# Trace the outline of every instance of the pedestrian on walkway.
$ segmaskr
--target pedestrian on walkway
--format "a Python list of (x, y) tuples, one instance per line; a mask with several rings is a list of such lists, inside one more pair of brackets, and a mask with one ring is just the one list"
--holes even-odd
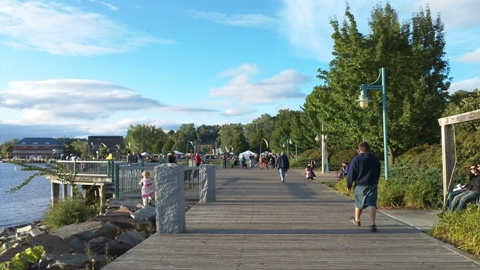
[(377, 232), (377, 227), (375, 221), (376, 217), (378, 182), (381, 170), (381, 165), (379, 160), (374, 154), (370, 152), (370, 148), (368, 142), (363, 141), (358, 144), (358, 155), (351, 160), (347, 175), (347, 189), (350, 191), (354, 183), (355, 211), (355, 217), (351, 217), (351, 221), (356, 227), (361, 225), (360, 219), (363, 209), (368, 207), (371, 224), (369, 229), (373, 232)]
[(142, 195), (143, 206), (146, 206), (149, 202), (149, 200), (152, 201), (154, 197), (154, 194), (155, 190), (153, 184), (154, 179), (150, 177), (150, 172), (148, 171), (143, 171), (142, 174), (142, 178), (139, 183), (139, 185), (142, 185), (141, 191)]
[(290, 164), (289, 163), (288, 157), (283, 153), (285, 152), (281, 152), (279, 156), (276, 159), (275, 167), (278, 168), (280, 176), (280, 179), (282, 183), (285, 181), (285, 176), (286, 178), (287, 174), (289, 167)]
[(197, 167), (199, 167), (202, 161), (201, 155), (198, 153), (196, 153), (194, 157), (194, 160)]

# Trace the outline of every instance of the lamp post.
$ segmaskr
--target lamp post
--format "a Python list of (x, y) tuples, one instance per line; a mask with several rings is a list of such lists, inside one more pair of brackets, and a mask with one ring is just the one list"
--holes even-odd
[[(382, 102), (383, 124), (384, 148), (384, 159), (385, 175), (385, 179), (388, 180), (388, 140), (387, 121), (386, 92), (386, 79), (385, 68), (383, 67), (379, 69), (379, 76), (377, 80), (372, 83), (368, 84), (362, 84), (360, 87), (361, 92), (357, 101), (362, 109), (367, 108), (370, 101), (366, 93), (367, 90), (382, 90)], [(381, 80), (381, 85), (374, 85)]]
[(286, 145), (287, 151), (287, 157), (289, 157), (289, 139), (287, 139), (283, 144), (282, 146), (285, 147)]
[(321, 140), (322, 146), (321, 144), (322, 156), (322, 167), (321, 165), (322, 174), (330, 172), (329, 171), (328, 161), (327, 146), (327, 136), (324, 132), (324, 127), (322, 122), (322, 133), (320, 138), (318, 134), (317, 134), (315, 138), (315, 141), (319, 142)]
[[(284, 148), (286, 144), (287, 150), (287, 157), (290, 157), (289, 152), (289, 144), (293, 144), (293, 140), (291, 138), (287, 139), (283, 144), (283, 146)], [(295, 160), (298, 161), (298, 148), (296, 142), (295, 145)]]
[(188, 152), (188, 144), (190, 143), (191, 144), (193, 149), (194, 149), (194, 143), (191, 141), (187, 141), (186, 152), (187, 154)]
[[(295, 160), (298, 161), (298, 150), (296, 142), (295, 145)], [(293, 142), (291, 138), (288, 140), (289, 144), (292, 144)]]

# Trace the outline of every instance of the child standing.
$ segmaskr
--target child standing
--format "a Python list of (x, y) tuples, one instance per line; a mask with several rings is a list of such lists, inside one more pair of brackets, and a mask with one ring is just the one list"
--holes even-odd
[(153, 180), (150, 176), (150, 175), (149, 171), (143, 171), (142, 174), (143, 178), (140, 180), (139, 185), (143, 185), (141, 190), (142, 194), (143, 205), (145, 206), (149, 203), (148, 202), (149, 197), (152, 201), (153, 200), (154, 192)]

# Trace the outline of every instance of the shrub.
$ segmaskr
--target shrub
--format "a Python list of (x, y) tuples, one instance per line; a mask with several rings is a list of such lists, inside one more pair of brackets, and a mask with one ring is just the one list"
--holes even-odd
[(404, 188), (403, 181), (392, 179), (387, 180), (381, 179), (378, 186), (378, 193), (377, 206), (380, 208), (393, 208), (404, 207)]
[(43, 246), (33, 246), (35, 247), (30, 247), (21, 252), (16, 254), (10, 261), (0, 263), (0, 269), (30, 269), (34, 264), (38, 262), (45, 253)]
[(476, 232), (479, 227), (480, 229), (480, 208), (474, 204), (468, 204), (466, 210), (460, 211), (442, 213), (444, 214), (439, 217), (438, 221), (428, 232), (428, 234), (447, 243), (451, 244), (464, 251), (480, 257), (480, 235)]
[(84, 222), (95, 215), (96, 211), (96, 207), (86, 205), (84, 200), (82, 198), (74, 197), (69, 197), (58, 201), (49, 207), (45, 212), (42, 221), (45, 224), (51, 229), (55, 230), (63, 226), (79, 222)]
[(341, 169), (341, 163), (346, 162), (350, 163), (351, 159), (357, 155), (357, 151), (352, 149), (347, 149), (349, 150), (345, 150), (339, 151), (333, 154), (332, 155), (329, 160), (330, 162), (330, 166), (331, 170), (333, 170), (337, 171)]

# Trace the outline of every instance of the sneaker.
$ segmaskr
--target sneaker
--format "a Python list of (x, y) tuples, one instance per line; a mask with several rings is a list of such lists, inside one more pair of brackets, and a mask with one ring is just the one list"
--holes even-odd
[(373, 232), (377, 232), (377, 228), (376, 224), (374, 224), (370, 226), (370, 231)]
[(352, 218), (351, 216), (350, 222), (356, 226), (358, 227), (362, 225), (361, 224), (360, 221), (356, 221), (353, 216)]

